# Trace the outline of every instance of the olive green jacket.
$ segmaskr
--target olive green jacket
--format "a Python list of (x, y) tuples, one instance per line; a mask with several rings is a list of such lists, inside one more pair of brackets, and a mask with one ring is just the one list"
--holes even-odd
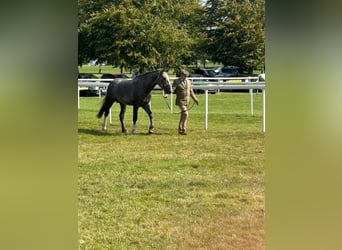
[(196, 96), (193, 90), (190, 80), (186, 79), (186, 88), (182, 83), (180, 78), (176, 79), (175, 79), (172, 86), (173, 92), (174, 93), (176, 94), (176, 105), (181, 106), (185, 105), (189, 105), (189, 98), (191, 95), (191, 97), (195, 102), (198, 101)]

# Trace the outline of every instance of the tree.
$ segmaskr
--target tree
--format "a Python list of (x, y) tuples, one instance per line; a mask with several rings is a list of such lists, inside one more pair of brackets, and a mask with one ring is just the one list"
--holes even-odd
[(265, 34), (265, 29), (264, 20), (265, 22), (264, 0), (211, 0), (206, 2), (206, 13), (208, 41), (208, 48), (210, 49), (212, 56), (212, 60), (223, 63), (225, 65), (235, 65), (244, 68), (253, 68), (264, 67), (264, 56), (265, 50), (264, 46)]
[(264, 8), (265, 0), (210, 0), (206, 1), (186, 0), (101, 0), (94, 2), (90, 0), (79, 0), (79, 64), (98, 58), (98, 62), (105, 61), (116, 66), (128, 66), (145, 70), (163, 67), (168, 68), (178, 68), (185, 64), (191, 63), (199, 59), (204, 62), (208, 59), (227, 65), (235, 65), (244, 68), (264, 68), (265, 12)]
[[(159, 1), (125, 0), (108, 6), (107, 0), (102, 2), (104, 8), (94, 7), (91, 14), (84, 15), (85, 10), (79, 11), (82, 21), (79, 25), (79, 63), (90, 58), (94, 59), (105, 60), (114, 65), (124, 67), (122, 66), (138, 67), (144, 69), (179, 67), (184, 59), (191, 55), (191, 47), (194, 43), (194, 39), (190, 35), (186, 24), (187, 18), (193, 14), (193, 9), (198, 6), (197, 1), (181, 0), (175, 1)], [(91, 8), (86, 4), (87, 0), (82, 0), (83, 7)]]

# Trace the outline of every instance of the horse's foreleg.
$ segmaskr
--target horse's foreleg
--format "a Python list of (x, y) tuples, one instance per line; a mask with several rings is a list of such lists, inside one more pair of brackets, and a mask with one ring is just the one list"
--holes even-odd
[(132, 134), (136, 134), (136, 124), (138, 117), (138, 111), (139, 107), (138, 106), (134, 106), (133, 109), (133, 123), (132, 130)]
[(149, 132), (148, 130), (149, 134), (150, 134), (154, 133), (154, 129), (153, 114), (151, 110), (151, 105), (149, 102), (147, 105), (143, 107), (143, 108), (148, 115), (149, 119)]
[(126, 109), (126, 105), (124, 104), (122, 104), (120, 103), (121, 108), (119, 116), (121, 124), (122, 129), (122, 133), (127, 133), (127, 131), (124, 124), (124, 117)]

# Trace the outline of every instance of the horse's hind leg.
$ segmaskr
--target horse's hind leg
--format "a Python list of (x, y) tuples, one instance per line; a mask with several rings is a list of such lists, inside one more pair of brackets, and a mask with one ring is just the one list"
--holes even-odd
[(154, 129), (153, 114), (151, 110), (151, 106), (150, 101), (148, 104), (143, 107), (143, 108), (148, 115), (149, 119), (149, 134), (153, 134), (154, 133)]
[(137, 106), (133, 106), (133, 121), (132, 134), (136, 134), (136, 124), (138, 117), (138, 111), (139, 107)]
[(126, 105), (121, 103), (120, 104), (121, 108), (119, 116), (121, 124), (122, 129), (122, 133), (127, 133), (127, 131), (124, 124), (124, 117), (126, 109)]
[(107, 116), (105, 116), (102, 124), (102, 130), (107, 130)]
[(104, 115), (104, 119), (102, 125), (102, 130), (107, 130), (107, 119), (110, 112), (110, 109), (113, 103), (114, 103), (113, 101), (110, 105), (105, 108)]

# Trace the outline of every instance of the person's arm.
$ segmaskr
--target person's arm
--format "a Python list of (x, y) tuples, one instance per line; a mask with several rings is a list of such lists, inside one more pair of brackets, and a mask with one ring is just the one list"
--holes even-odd
[(193, 90), (192, 85), (190, 81), (187, 82), (190, 84), (190, 95), (191, 97), (197, 105), (199, 105), (199, 101), (195, 94)]

